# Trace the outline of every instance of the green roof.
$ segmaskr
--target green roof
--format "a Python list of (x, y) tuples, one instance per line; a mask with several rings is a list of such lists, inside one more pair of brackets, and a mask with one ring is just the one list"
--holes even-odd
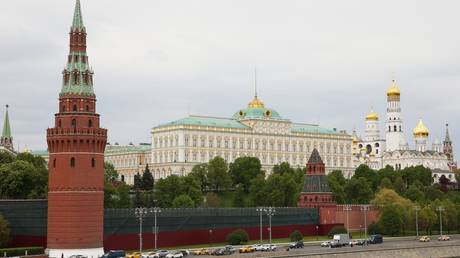
[(4, 121), (2, 134), (2, 138), (10, 138), (12, 137), (10, 124), (9, 120), (8, 109), (8, 105), (6, 105), (6, 109)]
[(249, 107), (236, 112), (233, 116), (234, 119), (268, 119), (279, 120), (283, 120), (283, 119), (279, 114), (278, 112), (272, 109), (270, 109), (262, 107), (252, 108), (254, 107)]
[(191, 116), (181, 119), (155, 127), (155, 128), (166, 127), (164, 126), (185, 125), (205, 126), (207, 127), (230, 128), (242, 129), (246, 129), (250, 128), (246, 126), (235, 119), (221, 118), (212, 117), (196, 116)]
[(297, 123), (293, 123), (292, 126), (291, 130), (292, 132), (305, 133), (311, 133), (330, 134), (337, 134), (339, 133), (335, 130), (319, 127), (318, 125), (306, 124)]
[(46, 156), (50, 155), (49, 154), (48, 150), (35, 150), (31, 151), (32, 154), (36, 156), (42, 156), (40, 157)]
[(76, 3), (74, 13), (72, 26), (72, 30), (76, 30), (83, 31), (85, 30), (85, 28), (83, 24), (82, 14), (81, 9), (80, 0), (76, 0)]
[(131, 145), (126, 145), (122, 146), (116, 145), (112, 145), (106, 146), (105, 153), (106, 154), (111, 154), (126, 153), (130, 153), (147, 152), (151, 150), (151, 145), (147, 145), (143, 144), (144, 145), (137, 145), (139, 146)]
[(326, 176), (324, 175), (307, 175), (305, 178), (304, 184), (302, 192), (305, 193), (330, 193), (331, 191), (328, 185)]

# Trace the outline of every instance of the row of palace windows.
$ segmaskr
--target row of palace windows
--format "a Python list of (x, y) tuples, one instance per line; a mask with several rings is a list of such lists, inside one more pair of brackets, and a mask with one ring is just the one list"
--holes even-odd
[[(76, 119), (72, 119), (71, 124), (71, 128), (75, 128), (74, 129), (77, 127), (77, 123)], [(91, 128), (92, 128), (93, 124), (92, 120), (90, 118), (88, 121), (88, 127)], [(62, 121), (60, 120), (58, 120), (58, 127), (62, 127)]]
[[(70, 160), (70, 166), (71, 168), (75, 168), (76, 166), (76, 161), (75, 157), (71, 157)], [(91, 167), (94, 168), (95, 168), (96, 164), (96, 162), (95, 158), (91, 158)], [(56, 159), (53, 159), (53, 168), (56, 168)]]
[[(74, 112), (78, 112), (78, 107), (75, 103), (72, 107), (72, 111)], [(86, 105), (85, 107), (85, 111), (88, 112), (90, 112), (90, 109), (89, 105)], [(62, 107), (62, 111), (61, 109), (62, 112), (66, 112), (66, 107), (64, 104)]]

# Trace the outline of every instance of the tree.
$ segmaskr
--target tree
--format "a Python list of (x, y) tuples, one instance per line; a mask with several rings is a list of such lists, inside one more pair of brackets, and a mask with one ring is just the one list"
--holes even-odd
[(137, 190), (141, 190), (142, 188), (142, 178), (138, 171), (134, 176), (134, 183), (133, 188)]
[(376, 191), (379, 185), (378, 177), (376, 171), (375, 172), (372, 168), (371, 170), (367, 165), (361, 164), (355, 171), (355, 175), (354, 173), (353, 178), (365, 178), (371, 185), (372, 191)]
[(181, 179), (176, 175), (172, 175), (163, 179), (159, 179), (156, 183), (154, 188), (155, 198), (159, 207), (167, 208), (172, 206), (172, 202), (174, 198), (182, 194), (183, 194), (182, 189), (181, 183)]
[(419, 221), (421, 228), (425, 229), (427, 234), (430, 234), (432, 229), (436, 222), (437, 218), (437, 216), (433, 208), (429, 206), (426, 206), (422, 208), (419, 215)]
[(390, 179), (386, 177), (385, 177), (381, 180), (380, 184), (380, 188), (383, 188), (392, 189), (393, 187), (392, 183)]
[(391, 180), (391, 182), (394, 182), (396, 178), (396, 177), (400, 176), (400, 172), (399, 171), (395, 171), (393, 167), (389, 165), (386, 165), (386, 167), (379, 170), (377, 172), (378, 177), (380, 182), (385, 178), (387, 178)]
[(7, 246), (10, 240), (10, 230), (9, 225), (5, 218), (0, 214), (0, 248), (8, 247)]
[(16, 160), (12, 162), (4, 164), (0, 166), (0, 198), (19, 199), (46, 198), (47, 194), (47, 187), (48, 175), (46, 169), (34, 166), (33, 164), (23, 160)]
[(265, 177), (262, 175), (258, 175), (257, 177), (251, 180), (251, 184), (249, 192), (249, 199), (251, 203), (252, 206), (262, 206), (266, 205), (267, 201), (266, 197), (267, 195), (266, 188), (266, 184)]
[(402, 170), (401, 173), (403, 180), (404, 181), (406, 185), (410, 185), (417, 180), (425, 186), (429, 186), (433, 183), (431, 170), (420, 165), (420, 166), (411, 167), (407, 167)]
[(339, 225), (338, 226), (334, 226), (330, 231), (329, 230), (328, 237), (331, 238), (336, 234), (342, 234), (347, 233), (347, 229), (343, 226)]
[(350, 203), (364, 204), (369, 202), (372, 197), (373, 193), (372, 190), (371, 183), (367, 181), (367, 179), (363, 177), (356, 177), (358, 178), (352, 177), (347, 183), (344, 188), (344, 189), (346, 196), (346, 200)]
[(202, 192), (205, 192), (209, 186), (208, 177), (207, 179), (208, 169), (208, 165), (206, 163), (200, 164), (193, 166), (191, 173), (190, 173), (187, 175), (196, 178), (200, 185), (200, 188)]
[(154, 181), (153, 176), (149, 169), (148, 164), (147, 164), (141, 178), (142, 190), (148, 191), (152, 190), (154, 185)]
[(173, 199), (172, 206), (174, 208), (191, 208), (195, 207), (195, 204), (193, 200), (187, 195), (184, 194), (180, 195)]
[(117, 208), (130, 208), (131, 206), (131, 199), (129, 193), (130, 187), (123, 182), (116, 188), (117, 194), (118, 195)]
[(424, 194), (416, 185), (412, 184), (406, 191), (404, 196), (412, 201), (420, 203), (424, 201)]
[[(409, 200), (402, 197), (392, 189), (381, 188), (375, 195), (375, 198), (371, 202), (371, 204), (382, 208), (381, 211), (385, 210), (385, 207), (393, 205), (394, 206), (401, 211), (400, 215), (403, 223), (401, 226), (400, 231), (402, 228), (403, 232), (407, 227), (413, 223), (413, 203)], [(383, 232), (383, 227), (380, 227), (382, 230)]]
[(406, 187), (402, 178), (403, 177), (396, 177), (395, 181), (393, 182), (393, 186), (396, 192), (398, 192), (400, 194), (404, 193), (406, 188)]
[(237, 186), (233, 200), (233, 207), (245, 207), (245, 196), (244, 187), (240, 185), (238, 186)]
[(218, 157), (216, 157), (209, 161), (208, 168), (208, 179), (211, 189), (217, 192), (223, 188), (228, 188), (231, 184), (231, 179), (228, 173), (228, 168), (227, 164), (223, 158), (216, 156)]
[(2, 151), (0, 151), (0, 165), (1, 165), (13, 162), (15, 159), (15, 157), (9, 153)]
[(295, 169), (291, 167), (289, 163), (287, 162), (282, 162), (282, 163), (274, 165), (273, 169), (273, 173), (275, 174), (284, 175), (286, 173), (288, 173), (293, 174), (295, 171)]
[(216, 194), (212, 192), (208, 192), (206, 195), (206, 206), (209, 207), (214, 207), (212, 208), (220, 207), (220, 199), (217, 194)]
[(379, 226), (379, 228), (383, 230), (382, 234), (383, 233), (389, 235), (394, 236), (400, 233), (403, 223), (403, 216), (402, 211), (399, 206), (392, 204), (390, 204), (384, 207), (378, 222)]
[(104, 162), (104, 176), (105, 182), (114, 182), (118, 179), (119, 175), (117, 171), (115, 169), (112, 163), (106, 162)]
[(327, 182), (329, 187), (332, 192), (335, 201), (339, 204), (344, 204), (346, 196), (345, 195), (344, 187), (346, 184), (346, 180), (343, 175), (341, 171), (337, 170), (335, 170), (326, 176), (327, 178)]
[(201, 191), (199, 181), (194, 177), (189, 175), (187, 176), (179, 178), (181, 179), (181, 184), (179, 187), (181, 188), (181, 192), (184, 194), (188, 196), (193, 200), (195, 207), (197, 207), (202, 204), (203, 200), (203, 195)]
[(271, 206), (286, 207), (295, 207), (297, 204), (297, 200), (300, 193), (300, 189), (299, 185), (294, 180), (294, 175), (290, 174), (285, 174), (281, 175), (280, 173), (273, 173), (267, 178), (264, 191), (265, 192), (266, 204)]
[(264, 174), (261, 168), (261, 164), (259, 159), (255, 157), (238, 157), (234, 162), (230, 164), (229, 169), (229, 173), (232, 180), (234, 186), (241, 185), (245, 193), (248, 193), (250, 185), (251, 180), (261, 174), (262, 175)]
[(291, 241), (296, 242), (301, 241), (303, 240), (303, 236), (301, 232), (298, 230), (296, 230), (292, 232), (289, 237)]

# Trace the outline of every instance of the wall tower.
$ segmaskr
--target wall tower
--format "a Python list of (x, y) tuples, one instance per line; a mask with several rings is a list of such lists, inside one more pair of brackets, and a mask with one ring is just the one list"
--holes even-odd
[(8, 109), (9, 107), (7, 104), (6, 107), (4, 122), (3, 127), (2, 134), (0, 138), (0, 145), (9, 151), (13, 152), (13, 138), (11, 133), (11, 129), (9, 119)]
[(401, 116), (400, 97), (400, 89), (396, 84), (394, 79), (391, 86), (387, 92), (387, 110), (386, 133), (386, 151), (392, 151), (399, 150), (407, 148), (407, 143), (405, 140), (403, 130), (403, 124)]
[(443, 149), (444, 155), (445, 153), (448, 158), (449, 162), (449, 167), (453, 172), (456, 168), (457, 170), (457, 164), (455, 160), (454, 159), (453, 147), (452, 142), (450, 138), (448, 127), (448, 124), (446, 124), (446, 130), (445, 139), (443, 142)]
[(96, 97), (93, 90), (93, 72), (89, 66), (86, 51), (86, 31), (83, 22), (79, 0), (76, 0), (73, 21), (70, 32), (70, 50), (67, 59), (67, 65), (63, 71), (62, 89), (59, 95), (59, 103), (58, 112), (55, 116), (55, 123), (53, 128), (47, 129), (47, 141), (49, 152), (49, 181), (48, 204), (48, 226), (47, 239), (49, 257), (68, 257), (72, 255), (82, 255), (95, 258), (103, 254), (104, 182), (104, 153), (107, 137), (107, 130), (99, 127), (99, 116), (96, 112)]

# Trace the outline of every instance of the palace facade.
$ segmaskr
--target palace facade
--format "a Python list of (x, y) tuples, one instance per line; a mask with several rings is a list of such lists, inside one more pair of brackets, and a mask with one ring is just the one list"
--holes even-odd
[(280, 116), (278, 112), (265, 106), (255, 93), (254, 98), (247, 107), (238, 111), (231, 118), (225, 118), (205, 116), (190, 116), (154, 127), (151, 132), (152, 138), (151, 170), (155, 178), (163, 178), (172, 174), (185, 175), (189, 173), (194, 165), (207, 162), (218, 155), (230, 163), (239, 157), (250, 156), (259, 158), (265, 171), (270, 173), (274, 165), (284, 162), (288, 162), (295, 167), (304, 167), (312, 150), (316, 148), (324, 158), (327, 173), (333, 170), (342, 170), (346, 176), (351, 176), (354, 171), (354, 165), (352, 161), (352, 137), (344, 131), (325, 128), (312, 124), (295, 123)]

